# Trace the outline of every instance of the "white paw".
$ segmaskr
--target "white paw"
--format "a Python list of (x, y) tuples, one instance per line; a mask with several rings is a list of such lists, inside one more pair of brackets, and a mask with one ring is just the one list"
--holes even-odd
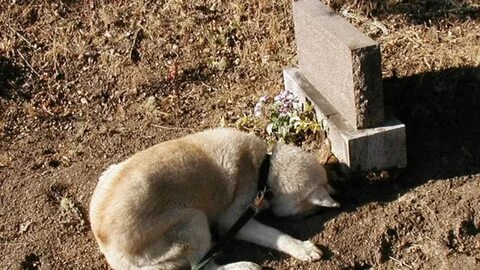
[(262, 267), (254, 263), (250, 262), (238, 262), (229, 264), (221, 266), (216, 270), (261, 270), (262, 268)]
[(309, 241), (304, 241), (299, 244), (293, 255), (296, 258), (303, 261), (316, 261), (321, 259), (322, 255), (322, 254), (321, 250), (312, 243)]

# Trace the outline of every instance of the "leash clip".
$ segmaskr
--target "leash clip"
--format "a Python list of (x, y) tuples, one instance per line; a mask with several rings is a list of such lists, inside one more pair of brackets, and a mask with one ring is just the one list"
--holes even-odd
[(257, 210), (261, 208), (263, 202), (265, 199), (267, 191), (268, 193), (267, 187), (264, 187), (264, 189), (258, 192), (254, 200), (253, 204), (257, 209)]

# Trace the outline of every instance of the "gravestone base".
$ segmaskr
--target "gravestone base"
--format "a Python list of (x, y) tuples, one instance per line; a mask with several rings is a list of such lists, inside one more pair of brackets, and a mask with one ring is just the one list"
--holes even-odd
[(397, 119), (393, 115), (385, 114), (385, 121), (382, 126), (374, 128), (360, 129), (353, 128), (339, 112), (320, 94), (323, 89), (316, 89), (301, 72), (299, 69), (291, 69), (285, 69), (283, 73), (284, 77), (285, 89), (290, 91), (296, 95), (301, 102), (310, 101), (314, 107), (316, 111), (318, 121), (326, 132), (331, 144), (332, 152), (343, 165), (354, 171), (364, 171), (376, 169), (405, 168), (407, 164), (406, 153), (406, 143), (405, 126)]

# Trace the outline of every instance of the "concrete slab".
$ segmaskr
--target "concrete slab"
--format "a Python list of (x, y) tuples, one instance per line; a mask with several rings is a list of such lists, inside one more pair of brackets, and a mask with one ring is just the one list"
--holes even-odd
[(299, 0), (293, 2), (293, 9), (297, 50), (299, 66), (303, 73), (314, 86), (318, 88), (322, 87), (322, 94), (343, 116), (352, 126), (358, 129), (382, 126), (384, 122), (384, 108), (381, 66), (381, 56), (379, 45), (373, 40), (354, 27), (348, 22), (318, 0)]
[(303, 102), (309, 99), (316, 110), (318, 120), (326, 132), (331, 144), (333, 154), (344, 164), (354, 171), (363, 170), (397, 168), (405, 168), (407, 164), (406, 153), (406, 143), (405, 126), (397, 119), (392, 115), (388, 115), (384, 124), (380, 127), (364, 129), (357, 129), (351, 126), (350, 124), (321, 93), (323, 89), (318, 89), (312, 85), (310, 81), (305, 77), (299, 69), (287, 69), (283, 71), (285, 88), (294, 93)]

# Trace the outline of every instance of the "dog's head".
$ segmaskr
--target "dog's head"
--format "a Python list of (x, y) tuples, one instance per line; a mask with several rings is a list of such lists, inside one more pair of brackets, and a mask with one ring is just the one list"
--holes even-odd
[(338, 207), (341, 205), (329, 196), (335, 191), (328, 183), (327, 174), (324, 168), (313, 155), (297, 147), (283, 144), (277, 144), (274, 148), (272, 153), (271, 164), (269, 179), (269, 184), (274, 196), (271, 202), (271, 207), (274, 214), (278, 216), (290, 216), (307, 215), (313, 213), (320, 207)]

